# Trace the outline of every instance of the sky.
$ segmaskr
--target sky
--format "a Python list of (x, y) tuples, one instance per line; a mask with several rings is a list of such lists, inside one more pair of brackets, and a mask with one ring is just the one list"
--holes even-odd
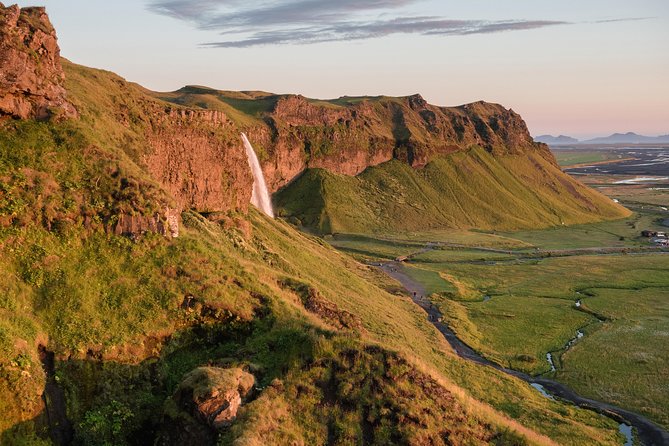
[(649, 135), (669, 134), (669, 0), (217, 0), (21, 0), (19, 6), (45, 5), (58, 33), (62, 55), (76, 63), (112, 71), (155, 91), (172, 91), (186, 85), (203, 85), (224, 90), (259, 90), (327, 99), (348, 95), (382, 95), (402, 96), (418, 93), (434, 105), (451, 106), (482, 100), (499, 103), (523, 115), (533, 135), (564, 134), (581, 138), (631, 131)]

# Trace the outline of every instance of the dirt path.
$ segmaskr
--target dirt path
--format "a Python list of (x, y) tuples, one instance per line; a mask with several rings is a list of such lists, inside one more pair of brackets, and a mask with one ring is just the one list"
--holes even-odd
[(486, 359), (458, 338), (448, 325), (442, 322), (442, 315), (436, 306), (431, 303), (427, 297), (425, 288), (406, 273), (402, 264), (395, 262), (388, 262), (375, 264), (384, 272), (401, 283), (409, 293), (415, 303), (427, 313), (428, 319), (442, 334), (457, 354), (462, 358), (483, 365), (492, 367), (507, 374), (518, 378), (530, 384), (539, 384), (551, 395), (573, 403), (583, 408), (593, 410), (615, 420), (617, 422), (630, 424), (636, 429), (637, 437), (645, 446), (669, 446), (669, 433), (645, 417), (635, 413), (610, 404), (582, 397), (563, 384), (550, 379), (532, 376), (525, 373), (503, 367)]

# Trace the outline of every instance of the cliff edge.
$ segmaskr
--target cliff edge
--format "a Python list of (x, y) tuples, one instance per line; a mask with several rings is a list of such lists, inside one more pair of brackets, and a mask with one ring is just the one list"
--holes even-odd
[(77, 111), (68, 100), (64, 84), (64, 74), (60, 60), (60, 54), (55, 31), (43, 7), (20, 8), (16, 5), (7, 7), (0, 3), (0, 115), (22, 118), (48, 119), (55, 116), (68, 118), (77, 116)]

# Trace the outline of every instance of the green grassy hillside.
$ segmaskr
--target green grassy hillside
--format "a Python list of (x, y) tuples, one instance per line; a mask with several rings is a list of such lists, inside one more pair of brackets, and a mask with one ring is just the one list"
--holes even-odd
[[(389, 293), (398, 286), (316, 238), (304, 235), (285, 222), (269, 220), (253, 210), (249, 215), (230, 213), (213, 222), (194, 212), (184, 211), (181, 237), (171, 240), (152, 233), (126, 238), (109, 231), (118, 213), (150, 213), (170, 203), (171, 197), (147, 173), (141, 160), (148, 147), (142, 131), (152, 124), (145, 110), (162, 105), (139, 88), (110, 73), (68, 65), (68, 91), (82, 119), (62, 122), (0, 121), (0, 415), (0, 444), (49, 444), (49, 419), (69, 419), (77, 444), (151, 444), (169, 434), (173, 419), (192, 427), (197, 422), (169, 402), (185, 374), (200, 366), (239, 367), (252, 372), (258, 381), (255, 395), (241, 410), (239, 420), (216, 440), (221, 444), (426, 444), (616, 444), (619, 440), (615, 423), (596, 414), (546, 399), (522, 381), (458, 359), (420, 309), (407, 298)], [(397, 186), (369, 172), (381, 191)], [(409, 180), (418, 171), (390, 163)], [(367, 205), (368, 196), (361, 194), (359, 206)], [(353, 189), (361, 179), (347, 178)], [(52, 410), (45, 412), (44, 399)]]
[(275, 195), (275, 201), (279, 209), (279, 214), (298, 224), (322, 233), (337, 233), (399, 232), (443, 228), (473, 228), (497, 230), (524, 228), (537, 228), (582, 223), (626, 217), (630, 213), (606, 197), (588, 188), (562, 173), (557, 167), (538, 154), (494, 156), (480, 148), (474, 148), (435, 159), (422, 169), (413, 169), (404, 163), (393, 161), (368, 169), (357, 177), (342, 176), (320, 169), (308, 170), (298, 179)]
[[(35, 417), (45, 379), (38, 356), (39, 344), (56, 353), (56, 380), (66, 393), (68, 416), (74, 425), (76, 438), (85, 444), (96, 444), (100, 437), (114, 444), (125, 444), (129, 438), (151, 439), (162, 431), (163, 404), (187, 372), (200, 365), (238, 366), (252, 370), (264, 390), (240, 412), (240, 421), (220, 439), (225, 445), (239, 438), (250, 444), (275, 444), (291, 440), (310, 445), (334, 437), (334, 444), (348, 444), (370, 435), (379, 444), (400, 443), (444, 436), (470, 444), (551, 444), (547, 436), (562, 444), (616, 444), (615, 426), (595, 414), (545, 399), (525, 384), (487, 368), (475, 366), (456, 358), (422, 313), (407, 299), (390, 294), (371, 282), (386, 283), (367, 268), (283, 223), (270, 221), (254, 212), (251, 217), (252, 237), (236, 229), (226, 230), (194, 213), (186, 216), (182, 237), (171, 241), (155, 235), (132, 241), (73, 228), (67, 234), (54, 234), (42, 228), (3, 231), (2, 324), (0, 328), (0, 390), (3, 418), (3, 444), (17, 443), (44, 433), (46, 422), (43, 414)], [(308, 311), (303, 296), (312, 289), (329, 312)], [(193, 312), (180, 306), (187, 295), (196, 296), (199, 305)]]

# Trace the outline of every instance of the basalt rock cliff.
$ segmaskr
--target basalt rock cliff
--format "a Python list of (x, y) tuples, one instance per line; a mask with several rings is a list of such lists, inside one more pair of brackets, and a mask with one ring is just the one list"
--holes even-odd
[[(367, 168), (394, 159), (401, 160), (416, 168), (424, 167), (435, 156), (448, 154), (477, 144), (501, 154), (525, 151), (546, 151), (545, 147), (533, 143), (525, 124), (518, 114), (499, 105), (482, 102), (449, 108), (430, 105), (419, 94), (410, 97), (365, 101), (333, 110), (322, 106), (310, 105), (305, 98), (293, 97), (281, 99), (267, 121), (272, 129), (275, 156), (265, 165), (271, 183), (276, 190), (287, 183), (303, 168), (324, 168), (336, 173), (356, 176)], [(285, 165), (280, 154), (292, 146), (292, 151), (303, 146), (307, 156), (293, 156), (292, 159), (305, 159), (304, 164), (298, 167)]]
[(497, 104), (478, 102), (457, 107), (440, 107), (428, 104), (420, 95), (399, 98), (383, 97), (357, 98), (342, 98), (331, 101), (316, 101), (297, 95), (280, 95), (224, 92), (198, 87), (187, 87), (174, 93), (156, 95), (163, 99), (180, 104), (201, 105), (220, 110), (227, 110), (232, 117), (234, 112), (253, 110), (249, 113), (254, 120), (237, 120), (236, 125), (247, 132), (252, 143), (261, 151), (263, 168), (270, 191), (275, 192), (293, 180), (308, 168), (324, 168), (334, 173), (355, 176), (368, 168), (396, 158), (416, 168), (421, 168), (436, 156), (444, 155), (478, 145), (498, 155), (534, 152), (552, 160), (552, 156), (545, 145), (533, 141), (523, 120), (518, 114)]
[(75, 117), (78, 113), (68, 101), (64, 85), (64, 77), (55, 32), (44, 9), (36, 7), (19, 9), (16, 5), (5, 8), (0, 2), (0, 116), (7, 115), (18, 118), (28, 118), (47, 119), (53, 116)]
[(269, 189), (273, 192), (278, 214), (296, 224), (321, 232), (387, 232), (443, 228), (513, 229), (546, 227), (590, 222), (628, 215), (628, 211), (562, 172), (547, 145), (533, 141), (521, 116), (501, 105), (479, 102), (456, 107), (439, 107), (429, 104), (420, 96), (343, 98), (327, 101), (309, 99), (298, 95), (276, 95), (260, 92), (224, 92), (201, 87), (186, 87), (173, 93), (153, 93), (159, 99), (184, 106), (199, 107), (224, 112), (232, 133), (245, 131), (259, 155)]

